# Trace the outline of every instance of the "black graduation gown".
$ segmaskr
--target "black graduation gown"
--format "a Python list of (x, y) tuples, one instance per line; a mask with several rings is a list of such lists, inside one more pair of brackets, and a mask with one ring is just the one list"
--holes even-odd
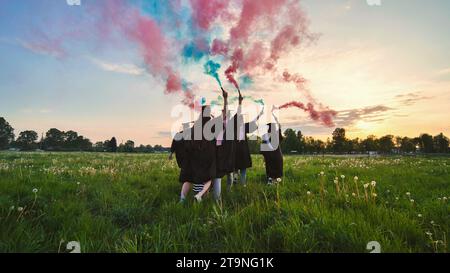
[[(216, 144), (215, 139), (211, 140), (208, 140), (204, 138), (200, 140), (196, 140), (194, 137), (194, 128), (191, 133), (192, 139), (190, 142), (189, 155), (188, 155), (190, 163), (190, 171), (191, 169), (193, 183), (200, 184), (204, 184), (209, 181), (216, 177)], [(204, 124), (205, 123), (210, 120), (204, 120)]]
[(256, 130), (256, 122), (253, 123), (255, 124), (247, 123), (244, 124), (244, 139), (239, 141), (239, 131), (237, 119), (237, 114), (234, 118), (235, 126), (235, 139), (236, 147), (234, 167), (234, 171), (250, 168), (252, 167), (252, 161), (249, 147), (247, 134), (252, 133)]
[(266, 171), (266, 176), (269, 178), (275, 179), (283, 177), (283, 158), (281, 150), (281, 143), (282, 139), (281, 128), (278, 130), (279, 136), (279, 143), (278, 148), (272, 151), (261, 151), (262, 154), (264, 158)]
[(189, 156), (189, 141), (184, 139), (182, 136), (183, 132), (179, 132), (172, 142), (171, 149), (171, 153), (175, 153), (177, 164), (180, 169), (179, 181), (180, 183), (189, 182), (193, 182), (190, 164)]
[[(223, 130), (216, 129), (215, 128), (216, 138), (216, 178), (221, 178), (230, 173), (234, 171), (235, 149), (235, 141), (233, 141), (233, 137), (227, 136), (228, 130), (232, 130), (233, 127), (229, 127), (233, 121), (233, 119), (228, 121), (227, 126), (223, 125)], [(218, 145), (217, 141), (219, 134), (223, 131), (222, 140), (222, 144)], [(222, 115), (218, 118), (222, 119)]]

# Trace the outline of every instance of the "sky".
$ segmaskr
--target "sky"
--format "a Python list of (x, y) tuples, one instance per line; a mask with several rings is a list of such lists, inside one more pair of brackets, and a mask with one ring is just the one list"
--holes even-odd
[[(197, 114), (182, 102), (192, 93), (198, 102), (203, 96), (209, 104), (220, 94), (218, 84), (214, 78), (204, 73), (204, 62), (210, 59), (222, 64), (218, 74), (225, 89), (235, 97), (234, 87), (226, 78), (224, 72), (234, 59), (230, 56), (211, 56), (196, 47), (188, 47), (192, 42), (204, 39), (209, 43), (218, 38), (228, 41), (235, 47), (244, 47), (260, 40), (265, 42), (272, 38), (270, 31), (264, 31), (265, 24), (273, 24), (274, 31), (285, 23), (276, 14), (262, 18), (260, 30), (255, 28), (247, 38), (234, 38), (231, 29), (245, 25), (241, 11), (242, 0), (236, 0), (222, 13), (209, 12), (215, 16), (194, 18), (194, 9), (187, 0), (175, 0), (164, 6), (153, 0), (107, 1), (81, 0), (81, 5), (68, 5), (66, 0), (0, 0), (0, 113), (15, 129), (15, 133), (31, 129), (41, 134), (52, 128), (76, 131), (95, 142), (109, 139), (115, 135), (120, 143), (130, 139), (138, 144), (167, 145), (171, 142), (171, 132), (178, 129), (183, 121), (193, 120)], [(287, 1), (297, 2), (302, 11), (302, 22), (294, 22), (299, 31), (307, 30), (304, 35), (312, 34), (302, 45), (283, 48), (276, 62), (277, 69), (268, 71), (260, 68), (241, 66), (235, 77), (251, 75), (250, 85), (240, 82), (243, 95), (264, 100), (267, 119), (272, 106), (291, 101), (311, 102), (320, 111), (331, 110), (335, 112), (332, 126), (327, 126), (298, 108), (277, 111), (284, 126), (300, 130), (303, 134), (326, 139), (337, 126), (345, 128), (349, 137), (365, 137), (372, 134), (380, 136), (389, 134), (413, 137), (425, 133), (450, 135), (450, 32), (450, 2), (445, 0), (381, 0), (381, 5), (369, 5), (366, 0), (269, 0), (273, 3)], [(284, 70), (301, 76), (307, 81), (300, 87), (281, 80), (277, 75)], [(246, 119), (252, 118), (261, 106), (251, 100), (245, 100)], [(170, 88), (169, 83), (172, 75), (179, 75), (177, 88)], [(215, 0), (218, 8), (226, 0)], [(181, 110), (186, 116), (177, 116)], [(261, 11), (272, 9), (269, 5)]]

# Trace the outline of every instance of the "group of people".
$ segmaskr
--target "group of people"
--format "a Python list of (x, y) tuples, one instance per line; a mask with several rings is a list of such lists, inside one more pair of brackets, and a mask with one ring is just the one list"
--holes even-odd
[[(179, 181), (182, 185), (180, 197), (180, 202), (185, 202), (188, 194), (192, 187), (195, 193), (194, 199), (200, 203), (203, 197), (212, 187), (214, 199), (218, 202), (221, 198), (222, 180), (226, 175), (228, 188), (237, 183), (239, 178), (241, 184), (245, 187), (247, 182), (247, 169), (252, 167), (252, 162), (247, 135), (255, 132), (258, 128), (257, 122), (263, 114), (264, 106), (253, 121), (245, 123), (242, 111), (243, 96), (239, 93), (239, 104), (236, 115), (231, 116), (228, 107), (228, 94), (222, 87), (222, 95), (225, 102), (220, 117), (211, 116), (211, 106), (203, 106), (199, 117), (195, 122), (183, 124), (183, 130), (175, 135), (172, 144), (169, 159), (175, 154), (177, 163), (180, 169)], [(280, 182), (283, 175), (283, 159), (280, 146), (282, 137), (280, 124), (272, 109), (272, 114), (276, 122), (267, 124), (267, 130), (262, 136), (261, 152), (264, 157), (268, 185)]]

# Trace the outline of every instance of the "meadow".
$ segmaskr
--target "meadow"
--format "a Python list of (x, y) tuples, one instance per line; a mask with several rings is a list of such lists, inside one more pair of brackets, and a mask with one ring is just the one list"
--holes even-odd
[(285, 156), (285, 176), (282, 183), (276, 186), (266, 186), (262, 156), (253, 156), (253, 168), (248, 171), (248, 187), (235, 186), (228, 192), (223, 181), (223, 199), (221, 203), (213, 202), (211, 194), (199, 205), (191, 197), (185, 206), (178, 204), (180, 185), (178, 181), (178, 169), (175, 161), (168, 161), (166, 154), (46, 153), (24, 153), (2, 152), (0, 156), (0, 252), (67, 252), (66, 244), (71, 241), (79, 241), (82, 252), (287, 252), (369, 252), (366, 248), (368, 241), (380, 242), (382, 252), (449, 252), (450, 208), (450, 157), (337, 157)]

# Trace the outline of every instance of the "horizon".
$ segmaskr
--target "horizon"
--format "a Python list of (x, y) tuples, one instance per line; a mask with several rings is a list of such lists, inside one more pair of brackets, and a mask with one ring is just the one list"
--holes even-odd
[[(449, 1), (438, 0), (425, 4), (421, 1), (382, 1), (381, 6), (369, 6), (365, 0), (341, 0), (322, 2), (306, 0), (299, 2), (309, 22), (309, 30), (320, 37), (285, 54), (279, 60), (279, 67), (299, 74), (307, 80), (305, 89), (310, 92), (319, 106), (336, 110), (335, 125), (328, 127), (311, 120), (307, 113), (298, 109), (280, 110), (280, 120), (284, 127), (302, 131), (303, 135), (327, 140), (335, 128), (345, 128), (349, 138), (390, 135), (416, 137), (423, 133), (450, 135), (450, 109), (447, 105), (450, 101), (450, 36), (444, 35), (450, 22), (447, 12), (450, 8)], [(63, 131), (74, 130), (95, 143), (116, 137), (120, 144), (132, 139), (136, 144), (169, 146), (171, 141), (170, 133), (182, 122), (171, 117), (172, 110), (179, 106), (183, 97), (182, 93), (166, 94), (166, 84), (144, 62), (138, 46), (128, 39), (118, 39), (108, 26), (98, 33), (91, 29), (82, 31), (95, 25), (92, 21), (104, 19), (94, 12), (105, 2), (82, 1), (80, 6), (70, 6), (64, 1), (32, 1), (22, 2), (3, 0), (0, 15), (0, 84), (1, 88), (0, 113), (14, 128), (16, 136), (22, 131), (35, 130), (40, 136), (53, 127)], [(250, 84), (241, 86), (243, 94), (262, 99), (266, 102), (266, 114), (271, 105), (279, 105), (292, 100), (308, 101), (304, 93), (298, 92), (294, 84), (279, 82), (263, 74), (255, 73)], [(214, 79), (203, 73), (203, 64), (195, 61), (187, 61), (181, 58), (173, 62), (179, 64), (179, 73), (197, 87), (195, 101), (204, 96), (209, 104), (217, 99), (219, 87)], [(123, 3), (139, 11), (144, 18), (151, 18), (158, 22), (164, 22), (165, 6), (154, 1), (131, 0)], [(212, 31), (215, 36), (227, 35), (232, 23), (220, 21)], [(236, 95), (233, 85), (225, 80), (224, 65), (220, 71), (220, 79), (232, 97)], [(250, 100), (246, 100), (243, 107), (247, 111), (256, 105)], [(181, 19), (191, 16), (188, 9), (180, 13)], [(186, 39), (185, 33), (181, 33), (182, 40)], [(182, 5), (186, 5), (187, 0), (181, 0)], [(68, 22), (64, 27), (59, 22)]]

